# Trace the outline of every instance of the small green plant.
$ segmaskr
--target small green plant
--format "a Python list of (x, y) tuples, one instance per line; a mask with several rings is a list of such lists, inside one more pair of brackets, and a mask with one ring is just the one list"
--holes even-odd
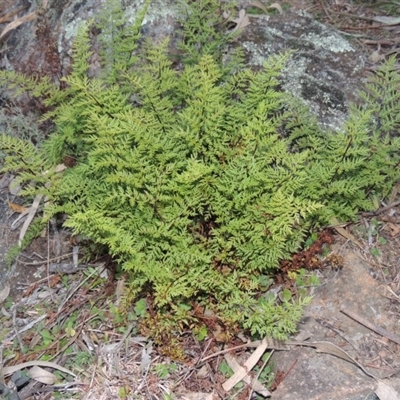
[(65, 333), (67, 336), (68, 337), (72, 337), (76, 335), (76, 330), (74, 328), (72, 323), (68, 323), (65, 329)]
[(378, 240), (378, 243), (383, 245), (387, 244), (387, 239), (385, 237), (381, 236), (379, 236), (377, 242)]
[(46, 348), (53, 343), (55, 339), (53, 334), (47, 329), (41, 329), (39, 332), (40, 336), (42, 337), (42, 341), (41, 346), (42, 347)]
[(127, 385), (119, 388), (118, 394), (121, 399), (129, 398), (128, 397), (132, 389)]
[(312, 286), (316, 286), (320, 285), (320, 280), (318, 276), (313, 273), (311, 273), (303, 268), (300, 269), (296, 271), (293, 271), (288, 273), (288, 277), (293, 280), (294, 280), (297, 287), (299, 288)]
[[(224, 377), (228, 378), (232, 376), (234, 372), (229, 366), (227, 362), (224, 359), (219, 365), (218, 369), (224, 376)], [(245, 384), (241, 381), (235, 385), (234, 389), (239, 390), (243, 389), (244, 385)]]
[(204, 325), (199, 325), (201, 326), (196, 326), (193, 332), (195, 336), (198, 341), (203, 341), (208, 335), (208, 331), (206, 326)]
[[(262, 366), (257, 365), (256, 367), (255, 365), (254, 371), (257, 377), (259, 382), (267, 387), (269, 387), (272, 383), (274, 379), (274, 374), (272, 364), (270, 360), (271, 356), (271, 352), (266, 352), (261, 358)], [(256, 397), (257, 400), (261, 400), (263, 398), (258, 395)]]
[(288, 277), (294, 282), (297, 289), (299, 295), (304, 296), (309, 292), (309, 288), (318, 286), (321, 284), (320, 279), (316, 274), (303, 268), (302, 268), (296, 271), (292, 271), (288, 273)]
[(378, 257), (377, 258), (381, 256), (381, 254), (378, 248), (374, 247), (373, 246), (370, 250), (370, 252), (374, 257)]
[(225, 377), (229, 377), (233, 375), (233, 371), (229, 366), (228, 364), (224, 359), (219, 365), (218, 369)]
[[(146, 331), (161, 343), (175, 343), (181, 332), (204, 325), (194, 310), (198, 308), (210, 312), (226, 329), (246, 328), (254, 335), (284, 338), (294, 331), (307, 297), (294, 298), (289, 292), (281, 295), (280, 302), (258, 295), (269, 286), (269, 278), (279, 267), (281, 259), (287, 259), (303, 245), (310, 232), (333, 221), (355, 220), (358, 211), (373, 209), (375, 198), (384, 199), (400, 177), (399, 162), (400, 139), (395, 134), (400, 126), (399, 77), (393, 57), (378, 71), (364, 94), (365, 106), (352, 107), (347, 121), (340, 132), (322, 131), (314, 118), (294, 100), (279, 91), (279, 77), (289, 55), (282, 54), (269, 58), (259, 72), (244, 68), (240, 50), (229, 54), (227, 45), (233, 43), (234, 36), (227, 32), (227, 22), (223, 15), (224, 3), (217, 0), (203, 0), (185, 5), (186, 18), (182, 23), (183, 39), (179, 46), (181, 65), (177, 69), (166, 39), (157, 45), (138, 40), (146, 6), (133, 25), (127, 22), (116, 1), (110, 1), (101, 20), (102, 74), (93, 79), (88, 75), (91, 44), (88, 25), (81, 26), (73, 48), (74, 60), (71, 73), (63, 79), (66, 88), (61, 89), (46, 79), (38, 80), (7, 71), (0, 71), (0, 81), (15, 89), (16, 95), (26, 91), (43, 102), (49, 111), (42, 118), (54, 121), (55, 131), (39, 146), (8, 135), (0, 136), (0, 149), (7, 154), (4, 170), (17, 171), (26, 196), (44, 195), (48, 201), (41, 220), (43, 224), (60, 212), (69, 216), (64, 226), (106, 248), (129, 278), (128, 289), (120, 309), (125, 310), (139, 298), (149, 299), (151, 312), (145, 314), (142, 302), (135, 304)], [(76, 164), (59, 173), (56, 167), (66, 157), (72, 157)]]
[(304, 244), (304, 249), (305, 249), (309, 248), (312, 244), (316, 242), (318, 238), (318, 234), (314, 232), (308, 237)]
[(91, 365), (92, 365), (93, 361), (93, 356), (90, 352), (84, 351), (80, 351), (78, 352), (74, 354), (74, 353), (67, 357), (66, 366), (66, 367), (75, 369), (86, 368)]
[(146, 301), (145, 299), (141, 299), (137, 301), (134, 308), (135, 313), (137, 317), (143, 318), (146, 316), (147, 310), (147, 306)]
[(170, 375), (178, 370), (178, 366), (177, 365), (173, 363), (168, 363), (170, 364), (156, 364), (154, 368), (154, 370), (157, 375), (160, 379), (167, 379)]
[(376, 236), (379, 234), (380, 227), (381, 223), (375, 218), (373, 218), (370, 220), (369, 235)]

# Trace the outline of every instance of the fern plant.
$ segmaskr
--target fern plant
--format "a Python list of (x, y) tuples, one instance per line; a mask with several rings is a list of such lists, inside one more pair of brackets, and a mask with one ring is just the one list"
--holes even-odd
[[(183, 25), (182, 68), (174, 68), (167, 39), (158, 45), (138, 41), (143, 12), (133, 26), (124, 22), (113, 1), (107, 9), (110, 15), (103, 18), (103, 75), (89, 78), (90, 39), (88, 25), (81, 27), (74, 46), (74, 60), (71, 74), (65, 77), (66, 89), (59, 89), (47, 80), (41, 81), (2, 71), (0, 81), (20, 90), (28, 90), (50, 109), (42, 118), (52, 119), (57, 128), (39, 148), (5, 135), (0, 140), (0, 149), (9, 154), (4, 169), (19, 172), (22, 180), (37, 183), (26, 188), (27, 193), (44, 193), (51, 203), (44, 211), (43, 222), (60, 212), (69, 215), (65, 225), (106, 247), (130, 277), (128, 303), (144, 293), (151, 294), (154, 310), (146, 326), (159, 341), (172, 340), (175, 334), (188, 327), (198, 329), (205, 318), (197, 312), (202, 310), (225, 326), (247, 328), (254, 334), (283, 338), (295, 330), (303, 306), (309, 299), (303, 298), (278, 304), (260, 295), (263, 278), (277, 270), (281, 261), (300, 248), (310, 230), (337, 220), (347, 221), (355, 218), (359, 210), (371, 209), (373, 196), (385, 197), (399, 177), (399, 139), (390, 134), (399, 127), (398, 119), (392, 117), (399, 104), (394, 100), (399, 81), (393, 59), (382, 69), (375, 82), (370, 83), (365, 107), (352, 108), (347, 122), (340, 133), (321, 131), (316, 122), (297, 102), (279, 91), (278, 79), (288, 55), (278, 55), (270, 58), (258, 73), (242, 66), (240, 59), (236, 63), (224, 62), (225, 49), (232, 39), (221, 28), (225, 23), (218, 0), (205, 0), (188, 6), (188, 23)], [(62, 174), (50, 173), (65, 156), (73, 157), (77, 163)], [(212, 23), (206, 22), (207, 35), (201, 35), (193, 17), (204, 11)], [(374, 102), (388, 85), (390, 96), (385, 104), (378, 106)], [(104, 21), (114, 21), (110, 16), (118, 15), (111, 31)]]

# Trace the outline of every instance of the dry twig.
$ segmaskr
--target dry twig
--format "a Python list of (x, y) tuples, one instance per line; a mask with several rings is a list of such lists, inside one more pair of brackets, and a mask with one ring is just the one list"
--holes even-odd
[(342, 309), (341, 307), (340, 311), (355, 321), (363, 325), (369, 329), (379, 334), (380, 335), (385, 337), (398, 344), (400, 344), (400, 338), (399, 336), (392, 333), (383, 328), (368, 321), (362, 317), (350, 311)]

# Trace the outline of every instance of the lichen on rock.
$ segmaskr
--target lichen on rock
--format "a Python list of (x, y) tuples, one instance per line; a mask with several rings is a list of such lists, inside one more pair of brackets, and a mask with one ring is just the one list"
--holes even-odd
[(280, 52), (293, 51), (284, 71), (282, 82), (282, 87), (307, 105), (312, 113), (316, 115), (322, 125), (334, 129), (340, 128), (346, 118), (348, 105), (352, 102), (358, 101), (357, 92), (361, 87), (362, 82), (361, 74), (364, 64), (363, 58), (357, 50), (335, 30), (320, 23), (304, 13), (286, 13), (281, 15), (257, 17), (245, 30), (240, 40), (246, 50), (248, 63), (255, 66), (260, 66), (267, 57)]

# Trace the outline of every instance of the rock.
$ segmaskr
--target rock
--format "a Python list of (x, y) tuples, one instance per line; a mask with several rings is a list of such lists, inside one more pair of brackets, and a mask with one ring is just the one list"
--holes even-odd
[[(341, 37), (338, 32), (314, 20), (305, 13), (287, 13), (270, 16), (266, 15), (250, 16), (250, 25), (245, 27), (237, 42), (244, 47), (248, 64), (258, 69), (264, 60), (272, 54), (293, 50), (283, 77), (283, 88), (308, 105), (323, 125), (336, 129), (342, 125), (346, 117), (349, 103), (357, 100), (356, 92), (361, 87), (361, 74), (363, 67), (363, 58), (350, 43)], [(104, 4), (99, 0), (77, 0), (63, 1), (47, 0), (48, 5), (41, 9), (37, 7), (36, 2), (29, 3), (24, 0), (17, 0), (4, 12), (9, 13), (20, 8), (27, 7), (17, 15), (35, 14), (34, 19), (24, 23), (4, 35), (0, 58), (0, 67), (16, 70), (31, 75), (48, 75), (57, 82), (67, 73), (71, 59), (71, 44), (80, 24), (96, 16)], [(175, 35), (177, 9), (176, 3), (171, 0), (153, 0), (143, 26), (143, 33), (156, 41), (162, 37)], [(126, 13), (133, 18), (143, 5), (144, 0), (136, 1), (127, 1)], [(242, 1), (240, 7), (246, 7), (246, 1)], [(7, 24), (1, 24), (0, 31), (5, 28)], [(93, 61), (94, 68), (98, 65)]]
[(318, 22), (305, 13), (298, 12), (272, 16), (263, 16), (256, 19), (251, 18), (252, 22), (244, 31), (240, 41), (246, 50), (249, 64), (256, 66), (261, 65), (267, 56), (288, 51), (294, 51), (284, 72), (283, 83), (283, 88), (308, 105), (312, 113), (318, 116), (319, 121), (325, 126), (336, 129), (342, 125), (346, 117), (349, 103), (354, 102), (358, 100), (356, 93), (361, 87), (361, 77), (364, 64), (363, 57), (348, 41), (341, 37), (337, 31)]
[[(369, 265), (350, 250), (346, 250), (343, 255), (345, 265), (342, 271), (325, 271), (329, 276), (326, 283), (317, 288), (312, 302), (306, 309), (299, 329), (310, 334), (309, 342), (327, 341), (334, 344), (362, 365), (371, 374), (382, 380), (392, 368), (397, 369), (398, 360), (391, 358), (390, 354), (398, 354), (399, 345), (391, 342), (350, 318), (339, 310), (349, 311), (372, 323), (382, 327), (395, 334), (399, 331), (397, 316), (390, 312), (390, 300), (383, 296), (385, 288), (369, 274)], [(295, 347), (286, 352), (276, 352), (273, 357), (273, 362), (280, 371), (287, 371), (292, 365), (293, 367), (272, 395), (271, 400), (336, 400), (354, 400), (377, 399), (372, 395), (378, 386), (378, 381), (365, 373), (360, 368), (349, 362), (330, 354), (318, 353), (315, 349), (307, 347)], [(400, 391), (400, 378), (391, 377), (386, 383), (395, 390)], [(386, 349), (386, 357), (382, 357), (382, 349)]]
[[(89, 0), (85, 1), (79, 0), (43, 0), (43, 8), (38, 8), (36, 0), (32, 2), (29, 8), (24, 11), (25, 14), (35, 13), (35, 18), (31, 21), (25, 23), (5, 36), (3, 43), (3, 51), (0, 63), (0, 67), (11, 69), (25, 73), (29, 75), (50, 76), (53, 80), (57, 81), (68, 72), (71, 59), (71, 45), (79, 27), (83, 23), (95, 17), (102, 9), (104, 1), (98, 0)], [(151, 32), (151, 36), (164, 36), (172, 33), (173, 26), (171, 17), (177, 12), (170, 0), (154, 0), (144, 21), (144, 34)], [(126, 14), (134, 20), (136, 13), (142, 9), (145, 1), (130, 1), (131, 5), (127, 7)], [(23, 0), (18, 0), (6, 12), (10, 13), (14, 10), (25, 7), (28, 3)], [(1, 24), (0, 28), (4, 30), (5, 24)]]

